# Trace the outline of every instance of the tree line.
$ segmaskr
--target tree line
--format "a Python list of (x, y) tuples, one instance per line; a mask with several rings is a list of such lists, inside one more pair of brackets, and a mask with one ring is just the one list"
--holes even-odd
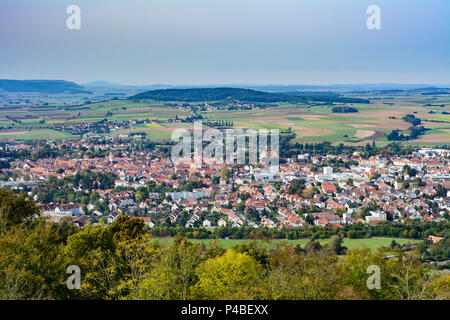
[[(121, 215), (109, 226), (87, 226), (81, 230), (73, 225), (70, 219), (64, 219), (57, 223), (39, 217), (39, 211), (31, 200), (6, 190), (0, 190), (0, 299), (164, 299), (175, 300), (198, 299), (311, 299), (450, 299), (450, 275), (434, 270), (432, 266), (422, 263), (418, 254), (414, 252), (407, 252), (393, 245), (373, 252), (369, 249), (349, 250), (343, 246), (341, 236), (334, 237), (324, 246), (313, 240), (303, 247), (286, 245), (267, 248), (255, 242), (235, 245), (227, 249), (215, 244), (208, 247), (201, 243), (194, 243), (183, 237), (177, 237), (170, 243), (165, 244), (155, 240), (145, 228), (142, 220)], [(67, 269), (71, 266), (77, 266), (81, 272), (79, 289), (71, 290), (67, 287), (68, 279)], [(382, 283), (379, 289), (367, 286), (369, 276), (367, 272), (369, 266), (376, 266), (380, 271)], [(343, 259), (337, 256), (346, 253)]]

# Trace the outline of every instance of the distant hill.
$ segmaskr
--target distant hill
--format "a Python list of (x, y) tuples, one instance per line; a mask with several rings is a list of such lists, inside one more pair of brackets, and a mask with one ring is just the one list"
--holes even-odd
[(305, 98), (298, 96), (283, 94), (276, 94), (249, 89), (231, 88), (196, 88), (192, 89), (173, 89), (155, 90), (147, 91), (127, 98), (134, 101), (147, 99), (163, 101), (178, 101), (182, 102), (205, 101), (237, 100), (243, 102), (264, 102), (268, 103), (273, 102), (281, 102), (302, 103), (306, 102)]
[[(279, 93), (284, 92), (305, 91), (324, 92), (322, 91), (345, 92), (358, 91), (362, 92), (378, 90), (394, 90), (398, 89), (403, 90), (422, 88), (432, 86), (425, 84), (409, 84), (382, 83), (378, 84), (345, 84), (323, 85), (274, 85), (276, 84), (268, 85), (263, 85), (251, 84), (253, 85), (244, 84), (214, 85), (216, 87), (233, 87), (251, 89), (272, 92), (277, 92)], [(445, 87), (448, 85), (439, 85)]]
[[(417, 87), (419, 88), (407, 89), (397, 89), (375, 90), (370, 91), (377, 94), (388, 94), (407, 93), (421, 93), (422, 95), (441, 94), (449, 94), (449, 92), (450, 88), (446, 87)], [(363, 91), (358, 91), (360, 92), (354, 92), (356, 93), (360, 93)]]
[[(238, 84), (234, 83), (225, 84), (213, 83), (205, 85), (176, 85), (164, 84), (142, 85), (125, 85), (103, 81), (94, 81), (82, 85), (85, 87), (112, 88), (148, 90), (171, 89), (188, 89), (211, 88), (233, 88), (250, 89), (260, 91), (276, 93), (310, 92), (362, 92), (386, 90), (412, 90), (432, 86), (425, 84), (391, 84), (387, 83), (375, 84), (346, 84), (324, 85), (279, 85), (275, 84), (269, 85), (247, 84)], [(441, 86), (446, 87), (446, 85), (439, 85)]]
[(126, 86), (106, 81), (94, 81), (92, 82), (91, 82), (83, 84), (84, 87), (94, 87), (111, 88), (119, 88), (128, 87)]
[(293, 92), (282, 92), (285, 94), (291, 95), (300, 96), (304, 98), (309, 101), (313, 101), (315, 102), (319, 101), (329, 103), (337, 102), (340, 103), (370, 103), (370, 100), (359, 98), (345, 97), (338, 93), (326, 91), (295, 91)]
[[(167, 89), (174, 88), (173, 86), (169, 85), (162, 84), (150, 85), (124, 85), (110, 82), (106, 81), (95, 81), (83, 84), (81, 84), (85, 87), (95, 89), (101, 88), (102, 89), (110, 89), (133, 90), (139, 90), (144, 91), (160, 89)], [(179, 87), (182, 88), (186, 88), (184, 87)]]
[(0, 79), (0, 87), (3, 91), (14, 92), (33, 92), (56, 93), (89, 93), (89, 91), (83, 87), (73, 82), (66, 81), (62, 80), (12, 80)]

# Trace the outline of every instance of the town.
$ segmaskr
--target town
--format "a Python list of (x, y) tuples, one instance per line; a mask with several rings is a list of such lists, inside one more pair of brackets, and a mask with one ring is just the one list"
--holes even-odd
[(297, 154), (281, 161), (277, 175), (268, 175), (261, 164), (228, 166), (224, 164), (172, 163), (166, 146), (156, 145), (149, 149), (132, 139), (127, 140), (110, 138), (93, 143), (89, 141), (56, 141), (37, 144), (15, 143), (2, 143), (0, 149), (3, 156), (0, 187), (25, 191), (42, 210), (42, 214), (53, 220), (70, 219), (80, 227), (90, 224), (111, 224), (121, 215), (140, 218), (150, 228), (160, 225), (181, 226), (188, 228), (247, 227), (280, 230), (284, 228), (300, 229), (309, 225), (340, 227), (353, 224), (405, 223), (412, 220), (435, 222), (449, 219), (450, 203), (450, 149), (416, 148), (401, 156), (378, 154), (365, 158), (360, 153), (315, 155), (314, 152)]

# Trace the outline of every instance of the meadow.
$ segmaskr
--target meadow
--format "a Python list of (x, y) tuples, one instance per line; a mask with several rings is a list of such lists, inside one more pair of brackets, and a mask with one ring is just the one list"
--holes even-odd
[(10, 131), (0, 131), (0, 140), (7, 140), (11, 139), (18, 140), (32, 140), (36, 139), (55, 140), (69, 138), (74, 137), (70, 133), (62, 132), (50, 129), (43, 128), (41, 129), (23, 130), (19, 129)]
[[(306, 244), (311, 241), (308, 239), (304, 239), (288, 240), (284, 239), (276, 240), (258, 240), (236, 239), (219, 239), (215, 240), (203, 239), (190, 239), (191, 242), (196, 243), (204, 243), (208, 248), (216, 244), (226, 249), (238, 244), (247, 243), (255, 241), (260, 245), (268, 249), (275, 248), (281, 245), (286, 245), (295, 246), (300, 245), (300, 247), (304, 248)], [(404, 239), (381, 237), (372, 237), (374, 238), (354, 239), (345, 238), (343, 245), (349, 249), (368, 248), (372, 250), (383, 247), (388, 247), (394, 239), (399, 244), (403, 245), (409, 243), (413, 244), (420, 243), (420, 240)], [(173, 238), (154, 238), (154, 241), (165, 245), (173, 242)], [(330, 240), (328, 239), (320, 239), (319, 241), (323, 246)]]

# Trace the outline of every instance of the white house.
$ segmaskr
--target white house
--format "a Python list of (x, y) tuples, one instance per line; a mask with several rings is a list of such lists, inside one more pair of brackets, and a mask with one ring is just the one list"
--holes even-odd
[(387, 215), (384, 213), (378, 211), (376, 212), (372, 211), (370, 212), (371, 216), (366, 216), (365, 218), (367, 222), (374, 221), (386, 221), (387, 219)]
[(203, 222), (203, 227), (211, 227), (212, 224), (211, 223), (208, 219), (205, 219)]

